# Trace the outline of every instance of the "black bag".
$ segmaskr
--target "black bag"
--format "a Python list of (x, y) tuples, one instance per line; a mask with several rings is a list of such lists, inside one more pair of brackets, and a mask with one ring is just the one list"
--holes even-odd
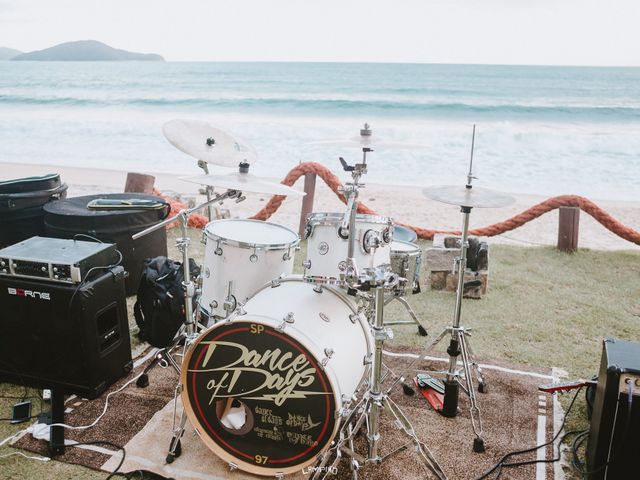
[[(147, 342), (156, 347), (163, 348), (171, 343), (185, 319), (184, 306), (183, 273), (181, 263), (169, 259), (163, 256), (147, 259), (143, 263), (142, 273), (137, 294), (137, 300), (134, 306), (134, 316), (140, 331), (138, 335), (140, 339)], [(189, 259), (190, 274), (193, 280), (199, 275), (200, 269), (193, 259)]]

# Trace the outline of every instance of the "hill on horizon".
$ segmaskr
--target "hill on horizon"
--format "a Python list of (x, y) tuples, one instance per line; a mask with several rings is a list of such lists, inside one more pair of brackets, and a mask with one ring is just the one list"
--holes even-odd
[(117, 49), (96, 40), (83, 40), (81, 41), (66, 42), (46, 49), (19, 54), (10, 59), (16, 61), (164, 61), (163, 57), (157, 54), (151, 53), (140, 53)]
[(0, 61), (9, 60), (10, 60), (18, 55), (22, 54), (23, 52), (12, 48), (4, 47), (0, 47)]

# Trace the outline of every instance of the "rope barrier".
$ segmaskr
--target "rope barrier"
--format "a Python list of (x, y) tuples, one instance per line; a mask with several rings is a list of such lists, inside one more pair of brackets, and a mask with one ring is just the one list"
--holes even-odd
[[(640, 245), (640, 232), (621, 223), (592, 201), (584, 197), (576, 195), (563, 195), (550, 198), (504, 221), (484, 227), (471, 230), (470, 234), (478, 236), (496, 236), (515, 229), (535, 219), (548, 212), (561, 207), (577, 207), (591, 216), (603, 226), (620, 237), (630, 242)], [(291, 186), (302, 176), (308, 173), (313, 173), (319, 176), (344, 204), (346, 200), (341, 192), (342, 182), (333, 172), (323, 165), (315, 162), (305, 162), (298, 165), (291, 170), (280, 183)], [(286, 197), (281, 195), (274, 195), (263, 208), (250, 218), (264, 221), (271, 217), (279, 208)], [(404, 223), (396, 222), (398, 224), (411, 229), (416, 232), (419, 238), (431, 240), (436, 233), (444, 233), (456, 235), (460, 234), (460, 230), (438, 230), (419, 227)], [(204, 227), (208, 221), (206, 217), (195, 213), (189, 220), (189, 225), (198, 228)], [(154, 193), (161, 196), (171, 203), (171, 215), (177, 214), (185, 205), (165, 196), (154, 190)], [(379, 215), (378, 213), (361, 202), (358, 202), (357, 211), (362, 214)]]

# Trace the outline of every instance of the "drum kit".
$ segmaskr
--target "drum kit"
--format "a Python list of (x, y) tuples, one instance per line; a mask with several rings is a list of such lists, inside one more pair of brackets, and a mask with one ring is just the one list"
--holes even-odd
[[(361, 148), (363, 158), (352, 166), (340, 157), (343, 169), (352, 176), (342, 189), (347, 202), (345, 212), (310, 214), (306, 224), (307, 251), (302, 275), (293, 275), (294, 258), (301, 239), (295, 232), (279, 224), (245, 219), (212, 219), (212, 205), (228, 200), (242, 201), (245, 193), (299, 196), (304, 193), (282, 184), (265, 180), (248, 173), (257, 156), (254, 149), (234, 136), (198, 121), (172, 120), (162, 129), (169, 142), (198, 161), (205, 174), (183, 179), (205, 186), (206, 202), (178, 213), (182, 235), (176, 241), (183, 260), (185, 320), (172, 344), (158, 353), (154, 364), (173, 367), (180, 376), (175, 389), (173, 430), (166, 461), (170, 463), (181, 454), (181, 440), (188, 419), (205, 445), (231, 468), (259, 475), (280, 477), (307, 469), (317, 479), (334, 474), (345, 457), (354, 479), (362, 466), (379, 464), (398, 452), (412, 447), (425, 468), (439, 480), (447, 477), (427, 447), (417, 436), (408, 418), (390, 396), (391, 389), (384, 386), (383, 346), (393, 335), (384, 320), (385, 306), (394, 299), (402, 303), (426, 335), (426, 328), (407, 303), (406, 296), (419, 292), (420, 248), (414, 243), (395, 239), (392, 218), (356, 213), (362, 177), (367, 173), (367, 156), (377, 148), (417, 148), (413, 145), (376, 141), (368, 124), (354, 138), (317, 144)], [(444, 374), (446, 410), (455, 416), (459, 386), (470, 396), (473, 410), (479, 416), (470, 370), (476, 366), (466, 338), (469, 331), (459, 324), (470, 210), (474, 207), (501, 206), (509, 197), (472, 187), (471, 169), (463, 191), (451, 187), (425, 190), (427, 197), (460, 205), (464, 216), (461, 254), (457, 263), (459, 282), (453, 326), (446, 329), (429, 348), (450, 333), (450, 367)], [(204, 229), (205, 256), (200, 276), (194, 281), (189, 270), (188, 218), (195, 211), (208, 208), (211, 220)], [(408, 441), (382, 455), (381, 415), (387, 414)], [(210, 174), (209, 165), (240, 167), (237, 173)], [(175, 216), (135, 235), (134, 240), (177, 220)], [(138, 386), (147, 386), (149, 366)], [(463, 372), (458, 371), (457, 356), (462, 354)]]

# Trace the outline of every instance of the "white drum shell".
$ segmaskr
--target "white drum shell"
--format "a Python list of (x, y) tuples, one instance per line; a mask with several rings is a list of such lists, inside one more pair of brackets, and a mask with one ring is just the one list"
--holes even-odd
[[(356, 392), (367, 371), (373, 343), (369, 327), (365, 318), (357, 313), (356, 307), (352, 300), (340, 290), (326, 286), (320, 290), (305, 281), (299, 276), (293, 276), (282, 280), (278, 286), (267, 286), (251, 297), (243, 306), (243, 315), (237, 314), (231, 317), (231, 321), (240, 320), (263, 323), (273, 327), (284, 326), (283, 333), (296, 339), (306, 347), (320, 363), (329, 356), (324, 369), (333, 384), (338, 408), (342, 405), (342, 396), (352, 397)], [(293, 323), (288, 323), (283, 320), (292, 313)]]
[[(233, 219), (212, 221), (204, 228), (205, 253), (202, 274), (203, 279), (201, 296), (199, 302), (201, 310), (207, 315), (225, 319), (229, 313), (223, 308), (229, 293), (229, 282), (233, 282), (231, 292), (237, 304), (244, 302), (250, 295), (263, 285), (283, 275), (290, 275), (293, 270), (293, 261), (299, 240), (298, 235), (290, 229), (276, 224), (253, 220)], [(247, 235), (252, 238), (251, 242), (246, 241)], [(216, 230), (225, 230), (223, 235)], [(272, 243), (260, 243), (266, 240)]]
[[(338, 232), (345, 215), (340, 213), (314, 213), (309, 216), (307, 223), (308, 240), (307, 245), (307, 259), (305, 263), (304, 277), (311, 281), (320, 281), (331, 284), (339, 283), (340, 274), (344, 272), (345, 262), (348, 256), (348, 240), (341, 237)], [(359, 270), (377, 267), (381, 265), (390, 264), (390, 243), (381, 240), (380, 246), (367, 253), (363, 247), (364, 235), (370, 230), (377, 231), (382, 239), (383, 233), (388, 228), (388, 237), (391, 238), (393, 225), (391, 218), (357, 214), (356, 219), (356, 236), (354, 252), (354, 259)]]

